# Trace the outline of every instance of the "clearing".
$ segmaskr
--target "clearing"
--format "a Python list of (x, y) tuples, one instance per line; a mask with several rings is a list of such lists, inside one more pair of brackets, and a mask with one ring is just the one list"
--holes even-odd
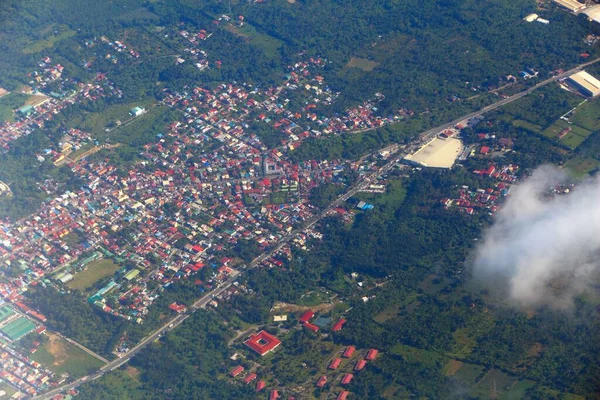
[(280, 56), (279, 52), (283, 44), (281, 40), (275, 38), (265, 33), (260, 32), (252, 25), (246, 22), (241, 26), (236, 26), (231, 24), (227, 25), (225, 29), (237, 36), (244, 38), (251, 44), (263, 50), (266, 56), (273, 59)]
[(363, 58), (358, 58), (354, 57), (347, 63), (346, 67), (351, 67), (358, 68), (366, 72), (369, 72), (374, 70), (379, 64), (378, 62), (373, 61)]
[(69, 374), (73, 377), (79, 377), (84, 376), (90, 372), (96, 370), (102, 366), (102, 362), (79, 348), (67, 342), (59, 336), (47, 332), (48, 341), (34, 353), (29, 357), (33, 360), (38, 362), (51, 370), (58, 375), (65, 373)]
[(445, 376), (453, 376), (460, 370), (464, 363), (460, 361), (454, 359), (450, 359), (443, 369), (443, 372)]
[(28, 100), (30, 96), (20, 93), (10, 93), (5, 95), (0, 98), (0, 123), (5, 122), (12, 122), (16, 119), (13, 110), (23, 106)]
[(24, 54), (28, 54), (37, 53), (47, 48), (55, 47), (53, 46), (61, 40), (74, 36), (77, 33), (73, 30), (68, 29), (61, 33), (56, 34), (40, 40), (35, 41), (24, 47), (22, 51)]
[(72, 281), (66, 285), (69, 287), (83, 292), (93, 286), (97, 282), (114, 274), (120, 267), (111, 260), (107, 259), (101, 259), (90, 262), (85, 269), (77, 273)]

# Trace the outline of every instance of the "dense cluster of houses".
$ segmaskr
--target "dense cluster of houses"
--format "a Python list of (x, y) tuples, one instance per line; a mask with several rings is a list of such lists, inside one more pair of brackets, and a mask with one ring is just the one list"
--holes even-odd
[(45, 391), (52, 385), (57, 384), (53, 373), (36, 362), (31, 360), (13, 349), (4, 344), (0, 344), (0, 378), (8, 383), (22, 393), (32, 396)]

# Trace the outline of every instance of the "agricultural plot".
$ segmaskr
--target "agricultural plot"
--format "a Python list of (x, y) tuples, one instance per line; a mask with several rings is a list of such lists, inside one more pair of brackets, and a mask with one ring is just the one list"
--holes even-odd
[(509, 391), (517, 381), (517, 378), (513, 377), (495, 369), (491, 369), (487, 373), (474, 387), (471, 392), (471, 395), (483, 398), (497, 398), (501, 395)]
[(586, 175), (600, 166), (600, 162), (595, 159), (587, 157), (580, 157), (578, 156), (568, 161), (564, 166), (576, 177), (582, 177)]
[(58, 42), (73, 36), (77, 33), (73, 30), (68, 29), (63, 32), (52, 35), (44, 39), (38, 40), (31, 43), (24, 47), (22, 51), (25, 55), (26, 54), (38, 53), (45, 49), (53, 47)]
[(358, 68), (366, 72), (369, 72), (374, 70), (379, 64), (378, 62), (373, 61), (363, 58), (357, 58), (353, 57), (347, 64), (346, 67), (351, 67)]
[(107, 259), (101, 259), (90, 262), (84, 270), (76, 274), (74, 278), (67, 286), (80, 291), (84, 291), (92, 287), (95, 283), (112, 275), (120, 268), (120, 266)]
[(101, 367), (104, 363), (77, 347), (67, 342), (63, 339), (56, 335), (47, 333), (48, 341), (34, 353), (29, 357), (38, 362), (54, 372), (55, 374), (60, 375), (66, 373), (75, 378), (83, 376)]
[(600, 130), (600, 101), (596, 100), (589, 101), (577, 108), (577, 109), (573, 114), (571, 118), (572, 123), (581, 127), (587, 130), (592, 131)]
[(236, 35), (244, 38), (251, 44), (263, 50), (268, 58), (277, 58), (279, 55), (279, 51), (283, 44), (283, 42), (267, 34), (260, 32), (253, 26), (246, 22), (241, 26), (228, 25), (226, 29), (230, 32)]

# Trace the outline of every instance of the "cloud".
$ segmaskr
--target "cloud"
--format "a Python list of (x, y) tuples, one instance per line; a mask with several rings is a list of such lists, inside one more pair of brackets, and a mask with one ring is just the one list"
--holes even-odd
[(527, 307), (547, 305), (556, 308), (570, 308), (575, 297), (590, 289), (600, 270), (600, 180), (596, 178), (578, 185), (571, 193), (552, 197), (546, 195), (559, 182), (565, 180), (565, 174), (556, 168), (545, 166), (535, 170), (531, 177), (513, 188), (505, 204), (498, 213), (496, 220), (486, 233), (476, 252), (474, 263), (474, 276), (502, 289), (512, 303)]

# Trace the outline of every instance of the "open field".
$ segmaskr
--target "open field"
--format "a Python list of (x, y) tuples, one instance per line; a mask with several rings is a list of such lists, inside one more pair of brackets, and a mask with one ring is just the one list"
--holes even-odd
[(600, 162), (592, 158), (586, 157), (582, 157), (578, 156), (568, 161), (564, 166), (576, 177), (582, 177), (586, 175), (600, 166)]
[(104, 259), (101, 259), (90, 262), (84, 270), (76, 274), (74, 278), (67, 286), (73, 289), (84, 291), (92, 286), (98, 281), (114, 274), (121, 266), (114, 264), (112, 260)]
[(471, 392), (471, 394), (484, 398), (496, 398), (503, 393), (509, 391), (517, 381), (515, 377), (507, 375), (499, 370), (491, 369), (487, 373), (475, 386)]
[(579, 135), (572, 132), (570, 132), (561, 139), (560, 138), (560, 142), (568, 146), (573, 149), (577, 148), (580, 145), (584, 142), (587, 137), (583, 137)]
[(15, 117), (13, 110), (22, 106), (28, 101), (29, 96), (21, 93), (10, 93), (0, 98), (0, 123), (5, 121), (10, 122), (14, 121)]
[(63, 339), (56, 335), (47, 333), (48, 339), (47, 343), (29, 357), (38, 362), (51, 370), (58, 375), (65, 373), (69, 373), (72, 377), (81, 377), (101, 367), (103, 363), (79, 348), (67, 342)]
[(238, 36), (245, 38), (248, 42), (257, 47), (262, 49), (269, 58), (275, 58), (279, 56), (279, 51), (283, 43), (283, 42), (265, 33), (260, 32), (253, 26), (245, 21), (244, 26), (235, 26), (231, 24), (226, 27), (228, 31)]
[(453, 376), (460, 382), (465, 384), (470, 385), (474, 384), (477, 379), (482, 373), (485, 368), (477, 365), (464, 363), (461, 368), (457, 370)]
[(11, 398), (16, 392), (11, 386), (7, 384), (2, 381), (0, 381), (0, 391), (2, 391), (6, 393), (4, 395), (0, 396), (0, 400), (6, 400)]
[(45, 49), (53, 47), (58, 41), (74, 36), (76, 32), (70, 29), (56, 35), (52, 35), (44, 39), (38, 40), (31, 43), (24, 47), (22, 51), (25, 54), (37, 53)]
[[(118, 104), (112, 105), (101, 111), (96, 113), (87, 113), (77, 117), (80, 119), (73, 121), (73, 125), (78, 128), (96, 135), (104, 134), (108, 125), (112, 126), (116, 126), (116, 121), (124, 122), (132, 118), (128, 111), (137, 106), (144, 107), (148, 110), (152, 104), (151, 100), (144, 101), (125, 104)], [(144, 118), (146, 115), (143, 115), (137, 118)]]
[(517, 119), (513, 121), (513, 125), (530, 131), (534, 133), (542, 133), (542, 127), (539, 125), (523, 120)]
[(378, 62), (377, 62), (362, 58), (357, 58), (354, 57), (347, 63), (346, 67), (351, 67), (358, 68), (366, 72), (369, 72), (374, 70), (379, 64)]
[(443, 372), (445, 376), (453, 376), (460, 370), (463, 365), (463, 362), (456, 360), (452, 359), (448, 361), (448, 363), (443, 367)]
[(593, 131), (600, 130), (600, 101), (596, 99), (587, 102), (576, 109), (571, 118), (571, 122), (588, 130)]

